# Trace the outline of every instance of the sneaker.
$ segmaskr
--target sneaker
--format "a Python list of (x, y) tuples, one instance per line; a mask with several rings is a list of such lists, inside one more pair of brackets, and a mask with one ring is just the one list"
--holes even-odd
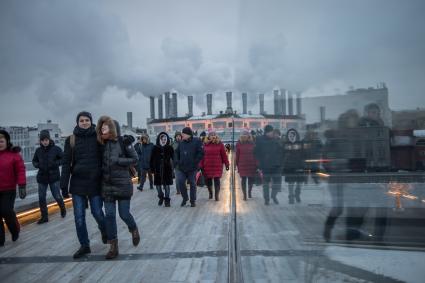
[(37, 224), (41, 224), (49, 222), (48, 221), (48, 219), (46, 218), (40, 218), (37, 222)]
[(85, 247), (81, 246), (77, 251), (77, 252), (74, 253), (73, 258), (76, 259), (80, 258), (86, 255), (86, 254), (90, 254), (91, 252), (91, 250), (89, 246)]

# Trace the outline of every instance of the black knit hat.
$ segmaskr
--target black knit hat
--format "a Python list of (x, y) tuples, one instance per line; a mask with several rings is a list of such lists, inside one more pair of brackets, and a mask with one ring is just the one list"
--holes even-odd
[(76, 122), (78, 125), (79, 118), (82, 116), (88, 117), (90, 120), (93, 125), (93, 123), (92, 116), (90, 112), (84, 111), (80, 111), (82, 112), (79, 112), (76, 118)]
[(266, 134), (273, 131), (274, 130), (273, 126), (269, 125), (266, 125), (264, 129), (264, 134)]
[(183, 127), (182, 133), (192, 136), (193, 136), (193, 132), (191, 128), (189, 127), (185, 127), (184, 129)]
[(40, 141), (45, 139), (49, 139), (50, 141), (50, 134), (48, 130), (42, 130), (40, 133), (39, 137)]

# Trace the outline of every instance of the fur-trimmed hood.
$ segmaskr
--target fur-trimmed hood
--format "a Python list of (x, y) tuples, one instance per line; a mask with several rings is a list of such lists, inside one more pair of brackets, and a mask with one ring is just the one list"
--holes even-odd
[(164, 135), (167, 137), (167, 141), (166, 145), (170, 145), (171, 142), (170, 139), (169, 135), (165, 132), (162, 132), (158, 134), (156, 140), (156, 144), (157, 146), (161, 146), (160, 143), (160, 138), (163, 134)]
[(104, 124), (108, 125), (109, 129), (110, 137), (111, 139), (116, 140), (120, 135), (120, 128), (119, 123), (115, 120), (108, 116), (101, 116), (98, 121), (96, 128), (96, 132), (98, 141), (103, 144), (104, 144), (104, 140), (102, 138), (102, 133), (101, 129), (103, 125)]

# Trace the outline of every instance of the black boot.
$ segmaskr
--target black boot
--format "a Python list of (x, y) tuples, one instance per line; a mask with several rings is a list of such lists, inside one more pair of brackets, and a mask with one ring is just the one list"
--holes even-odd
[(90, 247), (85, 247), (81, 246), (78, 251), (74, 253), (73, 258), (76, 259), (80, 258), (87, 254), (90, 254), (91, 252), (91, 251)]
[(213, 197), (212, 188), (208, 187), (209, 197), (209, 199), (212, 199)]
[(140, 236), (137, 226), (134, 230), (130, 231), (130, 232), (132, 236), (132, 242), (134, 246), (137, 246), (139, 244), (140, 240)]
[(246, 188), (242, 188), (243, 198), (244, 202), (245, 200), (246, 202), (247, 198)]
[(164, 198), (163, 197), (159, 197), (158, 206), (162, 206), (164, 201)]
[(164, 197), (165, 207), (170, 207), (170, 198), (165, 198)]
[(248, 193), (248, 197), (251, 198), (252, 198), (252, 188), (249, 188)]
[(219, 201), (219, 198), (220, 188), (216, 188), (215, 191), (215, 201)]
[(41, 217), (37, 222), (37, 224), (41, 224), (46, 223), (48, 222), (48, 218), (46, 217)]
[(61, 213), (61, 217), (64, 218), (66, 217), (66, 210), (65, 206), (64, 206), (60, 208)]
[(106, 231), (101, 231), (101, 236), (102, 242), (103, 244), (107, 244), (107, 236)]
[(196, 207), (196, 202), (194, 201), (190, 201), (191, 205), (191, 207)]
[(187, 200), (185, 199), (183, 199), (181, 204), (181, 208), (182, 207), (186, 206)]

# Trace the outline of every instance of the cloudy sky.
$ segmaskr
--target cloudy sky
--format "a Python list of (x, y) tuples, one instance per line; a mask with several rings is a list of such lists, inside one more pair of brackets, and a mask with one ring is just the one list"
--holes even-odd
[[(235, 109), (240, 108), (240, 92), (248, 92), (253, 113), (257, 111), (256, 98), (259, 91), (270, 95), (274, 86), (302, 92), (306, 95), (329, 95), (347, 90), (351, 85), (356, 88), (374, 86), (380, 82), (386, 82), (390, 93), (390, 107), (394, 109), (425, 107), (425, 0), (324, 0), (320, 1), (288, 0), (184, 0), (126, 1), (2, 0), (0, 6), (0, 125), (32, 125), (48, 119), (58, 122), (67, 133), (75, 124), (74, 117), (79, 110), (90, 110), (96, 117), (107, 113), (125, 124), (126, 111), (133, 111), (135, 125), (144, 126), (149, 113), (148, 96), (160, 94), (168, 90), (179, 91), (179, 116), (187, 112), (186, 95), (195, 95), (195, 114), (205, 111), (205, 93), (214, 92), (214, 108), (224, 108), (224, 91), (233, 90)], [(266, 100), (268, 110), (273, 107)]]

